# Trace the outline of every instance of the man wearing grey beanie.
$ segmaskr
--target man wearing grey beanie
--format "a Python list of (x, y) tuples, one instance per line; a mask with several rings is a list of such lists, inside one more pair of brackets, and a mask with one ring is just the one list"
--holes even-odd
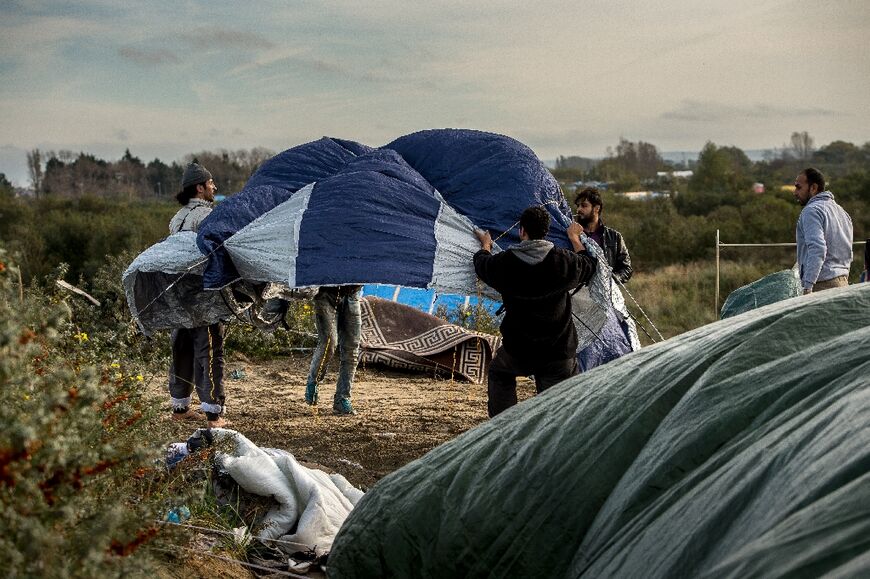
[(201, 165), (195, 162), (189, 164), (184, 171), (182, 179), (182, 190), (176, 195), (176, 199), (183, 206), (170, 221), (170, 233), (176, 233), (180, 231), (198, 231), (200, 223), (205, 219), (212, 210), (215, 192), (217, 188), (210, 172)]
[[(209, 326), (193, 328), (176, 328), (171, 333), (172, 362), (169, 371), (169, 390), (173, 411), (172, 417), (177, 420), (196, 419), (197, 415), (190, 407), (192, 392), (195, 388), (200, 401), (200, 409), (205, 412), (209, 427), (218, 427), (226, 425), (223, 415), (225, 398), (223, 383), (223, 347), (224, 329), (223, 324), (217, 323)], [(212, 211), (216, 186), (210, 172), (198, 163), (190, 163), (182, 174), (182, 189), (175, 197), (183, 206), (170, 221), (169, 228), (171, 235), (182, 231), (198, 231), (200, 225)]]

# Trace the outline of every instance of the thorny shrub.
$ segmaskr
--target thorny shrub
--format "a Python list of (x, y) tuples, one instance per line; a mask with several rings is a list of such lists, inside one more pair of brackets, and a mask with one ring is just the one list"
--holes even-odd
[(142, 395), (149, 352), (129, 346), (138, 338), (121, 332), (121, 317), (113, 328), (110, 311), (118, 306), (109, 302), (85, 315), (79, 300), (47, 285), (21, 288), (17, 268), (0, 247), (0, 529), (0, 566), (8, 576), (109, 576), (141, 571), (149, 566), (148, 551), (141, 547), (167, 540), (156, 521), (165, 510), (166, 490), (155, 484), (161, 470), (154, 464), (158, 456), (146, 428), (156, 409)]

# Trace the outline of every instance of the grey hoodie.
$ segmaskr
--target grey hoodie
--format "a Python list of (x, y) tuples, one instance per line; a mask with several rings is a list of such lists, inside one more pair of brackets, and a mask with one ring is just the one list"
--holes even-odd
[(553, 243), (542, 239), (535, 240), (525, 240), (514, 246), (509, 249), (522, 261), (530, 265), (534, 265), (541, 262), (547, 255), (553, 247)]
[(810, 289), (816, 283), (844, 275), (848, 275), (852, 259), (853, 227), (851, 219), (845, 210), (835, 202), (833, 194), (829, 191), (824, 191), (811, 198), (801, 212), (796, 226), (797, 258), (803, 290)]

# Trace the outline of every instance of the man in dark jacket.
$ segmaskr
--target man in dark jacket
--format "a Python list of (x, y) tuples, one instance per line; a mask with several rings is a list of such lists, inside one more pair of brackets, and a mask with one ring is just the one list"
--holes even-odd
[(627, 283), (632, 275), (631, 259), (622, 235), (617, 231), (604, 225), (601, 215), (603, 208), (603, 200), (597, 188), (590, 187), (584, 189), (577, 194), (575, 198), (577, 209), (575, 219), (582, 227), (587, 236), (591, 238), (602, 248), (606, 261), (611, 267), (614, 279), (623, 284)]
[(520, 219), (520, 244), (496, 255), (491, 254), (492, 242), (489, 232), (475, 231), (482, 248), (474, 256), (474, 267), (479, 278), (501, 294), (506, 312), (500, 327), (504, 343), (496, 353), (490, 365), (488, 375), (488, 413), (491, 418), (517, 403), (516, 377), (534, 375), (537, 393), (577, 373), (576, 351), (578, 340), (572, 317), (570, 291), (591, 279), (596, 270), (596, 260), (588, 255), (579, 237), (583, 228), (573, 222), (566, 232), (575, 252), (555, 247), (544, 239), (550, 227), (550, 214), (541, 206), (526, 208)]

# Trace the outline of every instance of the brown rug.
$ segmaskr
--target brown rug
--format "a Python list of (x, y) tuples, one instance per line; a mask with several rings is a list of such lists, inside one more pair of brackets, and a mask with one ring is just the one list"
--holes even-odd
[(360, 361), (367, 363), (383, 364), (393, 368), (420, 371), (434, 371), (440, 374), (461, 377), (475, 383), (483, 383), (488, 365), (502, 338), (465, 329), (412, 307), (373, 296), (366, 296), (361, 301), (362, 327)]

